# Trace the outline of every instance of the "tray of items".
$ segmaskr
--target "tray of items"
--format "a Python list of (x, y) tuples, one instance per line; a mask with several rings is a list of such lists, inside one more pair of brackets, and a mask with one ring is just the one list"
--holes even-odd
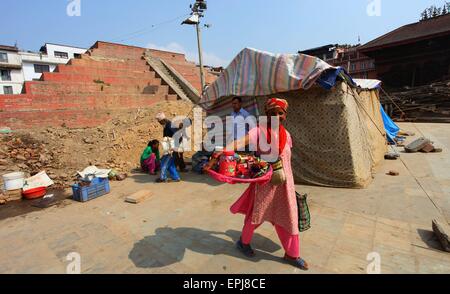
[(224, 151), (219, 153), (215, 153), (212, 157), (209, 166), (210, 167), (207, 171), (212, 178), (220, 182), (232, 184), (245, 183), (262, 183), (269, 182), (271, 179), (273, 171), (271, 165), (268, 163), (255, 156), (246, 154), (241, 156), (233, 151)]

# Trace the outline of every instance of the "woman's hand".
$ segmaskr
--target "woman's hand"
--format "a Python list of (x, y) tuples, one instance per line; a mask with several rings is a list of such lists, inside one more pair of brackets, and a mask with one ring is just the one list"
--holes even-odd
[(203, 168), (203, 171), (206, 172), (207, 172), (211, 169), (216, 165), (218, 161), (218, 157), (215, 157), (213, 154), (213, 158), (212, 156), (210, 160)]

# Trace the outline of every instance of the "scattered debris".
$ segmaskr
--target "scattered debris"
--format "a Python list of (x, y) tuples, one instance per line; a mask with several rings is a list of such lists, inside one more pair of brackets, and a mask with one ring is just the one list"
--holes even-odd
[(410, 131), (408, 131), (400, 130), (398, 134), (398, 136), (415, 136), (415, 133)]
[[(172, 114), (185, 115), (192, 107), (192, 103), (188, 101), (165, 101), (156, 104), (150, 108), (140, 110), (137, 116), (135, 110), (123, 111), (112, 114), (114, 118), (107, 123), (93, 127), (72, 129), (64, 127), (41, 128), (37, 127), (29, 130), (20, 130), (0, 135), (0, 175), (12, 172), (23, 171), (27, 177), (35, 175), (44, 169), (54, 182), (53, 188), (57, 189), (70, 187), (77, 179), (77, 171), (82, 170), (87, 166), (94, 165), (104, 169), (115, 169), (121, 180), (128, 171), (140, 167), (139, 160), (141, 154), (151, 139), (162, 139), (162, 127), (155, 119), (156, 114), (161, 111)], [(186, 152), (185, 157), (193, 155)]]
[[(388, 114), (394, 118), (402, 120), (413, 121), (443, 122), (450, 122), (450, 80), (433, 83), (428, 85), (410, 88), (406, 88), (402, 91), (392, 92), (389, 93), (390, 98), (385, 95), (381, 95), (381, 101), (383, 105), (392, 105), (393, 112)], [(396, 107), (394, 107), (393, 102), (401, 108), (401, 110)]]
[(387, 175), (394, 176), (398, 176), (401, 174), (399, 172), (391, 170), (391, 171), (388, 172)]
[(390, 152), (386, 154), (385, 154), (384, 158), (387, 160), (396, 160), (401, 156), (398, 153)]
[(420, 148), (420, 152), (427, 153), (433, 152), (432, 151), (436, 148), (432, 145), (434, 144), (429, 143), (427, 144), (421, 149)]
[(449, 252), (450, 252), (450, 236), (449, 238), (450, 232), (450, 227), (446, 224), (437, 220), (433, 220), (432, 223), (433, 232), (435, 233), (440, 242), (442, 246), (444, 251)]
[(405, 152), (410, 153), (420, 152), (427, 153), (438, 153), (442, 152), (442, 148), (436, 148), (431, 140), (430, 140), (426, 138), (422, 137), (418, 139), (417, 139), (406, 146), (403, 148), (405, 148)]
[(8, 196), (4, 194), (0, 191), (0, 205), (2, 205), (6, 204), (9, 198)]
[(149, 191), (145, 190), (140, 190), (142, 191), (139, 191), (126, 198), (125, 201), (126, 202), (134, 204), (138, 204), (143, 201), (150, 197), (153, 194)]
[(42, 208), (48, 208), (50, 207), (58, 204), (58, 202), (55, 198), (53, 194), (48, 195), (44, 196), (44, 198), (37, 202), (32, 204), (33, 207)]
[(426, 145), (431, 143), (431, 141), (429, 139), (422, 137), (415, 140), (406, 146), (405, 147), (405, 151), (408, 153), (414, 153), (419, 151), (426, 146)]
[(22, 198), (22, 189), (18, 189), (16, 190), (6, 191), (5, 193), (8, 198), (8, 202), (12, 201), (19, 200)]

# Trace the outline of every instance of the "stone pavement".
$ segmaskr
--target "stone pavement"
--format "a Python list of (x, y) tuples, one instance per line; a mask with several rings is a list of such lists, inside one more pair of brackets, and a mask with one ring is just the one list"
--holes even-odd
[[(401, 154), (401, 160), (384, 162), (379, 168), (371, 186), (365, 190), (337, 189), (307, 186), (298, 186), (298, 191), (309, 193), (312, 218), (312, 229), (301, 235), (302, 256), (310, 263), (310, 272), (302, 272), (282, 262), (283, 251), (272, 226), (266, 223), (258, 230), (253, 243), (258, 255), (253, 259), (244, 258), (234, 247), (234, 242), (239, 238), (244, 216), (231, 215), (228, 208), (246, 188), (242, 185), (223, 185), (203, 176), (186, 174), (183, 183), (153, 184), (151, 176), (135, 174), (125, 182), (113, 182), (111, 194), (84, 204), (65, 200), (64, 205), (0, 220), (0, 273), (65, 273), (69, 262), (65, 259), (70, 252), (77, 252), (81, 255), (81, 273), (329, 273), (365, 273), (369, 263), (366, 259), (369, 253), (376, 252), (381, 256), (381, 273), (450, 273), (450, 254), (442, 252), (431, 230), (432, 218), (448, 219), (450, 191), (450, 124), (402, 124), (402, 128), (418, 133), (419, 129), (445, 151), (439, 154)], [(138, 205), (124, 203), (125, 196), (142, 189), (148, 189), (154, 192), (153, 197)], [(394, 177), (385, 174), (392, 169), (400, 171), (400, 176)]]

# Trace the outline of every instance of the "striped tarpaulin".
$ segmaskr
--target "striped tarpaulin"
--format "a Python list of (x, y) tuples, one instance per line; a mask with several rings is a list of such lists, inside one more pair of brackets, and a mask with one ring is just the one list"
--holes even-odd
[(216, 81), (207, 88), (200, 103), (204, 107), (208, 109), (212, 107), (216, 103), (220, 103), (221, 99), (235, 96), (246, 97), (264, 96), (301, 89), (309, 89), (324, 71), (333, 67), (318, 58), (301, 54), (274, 54), (257, 50), (256, 49), (246, 48), (240, 52), (227, 68)]

